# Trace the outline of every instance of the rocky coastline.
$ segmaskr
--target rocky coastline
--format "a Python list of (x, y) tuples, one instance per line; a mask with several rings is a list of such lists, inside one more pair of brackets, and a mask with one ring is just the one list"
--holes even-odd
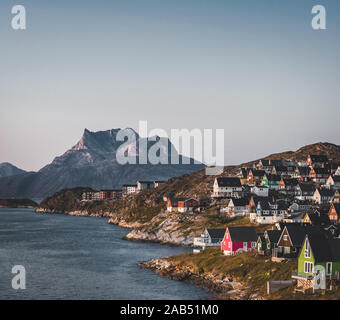
[(32, 200), (28, 199), (0, 199), (0, 208), (18, 208), (33, 209), (38, 207), (38, 204)]
[(174, 264), (166, 258), (157, 258), (150, 261), (141, 263), (138, 265), (142, 268), (150, 270), (163, 277), (175, 280), (187, 282), (195, 285), (206, 290), (212, 294), (211, 299), (224, 300), (264, 300), (263, 296), (259, 293), (255, 293), (249, 294), (247, 291), (247, 287), (236, 281), (230, 278), (215, 274), (214, 273), (196, 272), (187, 266), (179, 266)]

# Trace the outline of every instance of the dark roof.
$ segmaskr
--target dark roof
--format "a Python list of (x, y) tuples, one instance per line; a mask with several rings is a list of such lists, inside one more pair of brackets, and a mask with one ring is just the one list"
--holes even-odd
[(288, 171), (288, 168), (285, 166), (275, 166), (275, 170), (280, 172), (284, 172)]
[(300, 183), (299, 186), (302, 192), (307, 192), (314, 193), (316, 188), (315, 187), (313, 184), (308, 184)]
[(137, 184), (124, 184), (123, 187), (137, 187)]
[(324, 197), (333, 197), (334, 195), (334, 190), (325, 188), (321, 189), (318, 189), (321, 196)]
[(287, 230), (293, 245), (294, 246), (300, 247), (302, 244), (307, 234), (310, 235), (315, 234), (326, 233), (320, 227), (316, 226), (308, 226), (292, 224), (287, 224), (285, 227)]
[(255, 176), (262, 177), (267, 173), (263, 170), (256, 170), (252, 169), (251, 171), (254, 177)]
[(336, 183), (340, 183), (340, 176), (339, 175), (335, 175), (333, 176), (332, 177), (333, 181)]
[(281, 180), (281, 176), (279, 175), (269, 174), (265, 175), (267, 176), (268, 181), (279, 181)]
[(273, 165), (278, 166), (282, 165), (282, 160), (270, 160), (270, 164)]
[(314, 258), (316, 262), (340, 262), (340, 239), (330, 239), (325, 236), (326, 235), (322, 235), (318, 234), (320, 235), (309, 235), (307, 236), (310, 244), (313, 255)]
[(310, 155), (310, 157), (312, 161), (313, 162), (317, 162), (321, 163), (329, 161), (328, 160), (328, 159), (326, 155)]
[(217, 178), (217, 182), (220, 187), (241, 187), (241, 183), (239, 178), (235, 177), (225, 177), (221, 178)]
[(270, 163), (269, 160), (261, 159), (260, 162), (263, 166), (269, 166)]
[(207, 231), (212, 239), (223, 239), (224, 236), (226, 231), (225, 229), (207, 229)]
[(296, 179), (283, 179), (286, 186), (297, 186), (298, 184), (298, 180)]
[(253, 227), (228, 227), (228, 228), (230, 235), (232, 241), (241, 242), (257, 241), (257, 236), (256, 229)]
[(308, 215), (312, 223), (312, 225), (321, 226), (329, 226), (330, 224), (330, 220), (328, 215), (324, 213), (314, 212), (316, 213), (308, 213)]
[(245, 198), (241, 198), (237, 199), (238, 198), (235, 198), (231, 199), (235, 207), (239, 207), (248, 205), (249, 201)]
[(278, 230), (266, 230), (266, 232), (268, 236), (270, 242), (273, 243), (277, 244), (277, 242), (278, 242), (281, 235), (282, 231)]
[(314, 168), (315, 173), (321, 175), (327, 175), (331, 172), (325, 168)]
[(300, 175), (305, 176), (309, 176), (311, 168), (310, 170), (310, 167), (298, 167), (298, 172), (299, 170)]

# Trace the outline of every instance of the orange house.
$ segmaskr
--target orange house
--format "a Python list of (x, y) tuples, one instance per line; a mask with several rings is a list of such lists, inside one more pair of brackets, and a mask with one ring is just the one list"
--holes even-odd
[(329, 213), (329, 217), (330, 221), (337, 224), (338, 222), (339, 224), (340, 210), (340, 203), (333, 203), (330, 209)]

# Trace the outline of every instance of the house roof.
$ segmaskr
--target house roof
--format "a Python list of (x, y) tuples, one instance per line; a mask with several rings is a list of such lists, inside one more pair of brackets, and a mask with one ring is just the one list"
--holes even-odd
[(319, 234), (318, 235), (314, 234), (315, 235), (307, 235), (311, 248), (314, 258), (316, 262), (340, 262), (340, 239), (328, 239), (325, 235)]
[(270, 174), (266, 174), (266, 176), (269, 182), (270, 181), (275, 181), (279, 182), (281, 180), (281, 176), (279, 175)]
[(220, 178), (216, 178), (217, 180), (218, 185), (221, 187), (241, 187), (241, 183), (239, 178), (237, 177), (222, 177)]
[(312, 223), (312, 225), (321, 226), (327, 226), (330, 224), (330, 220), (328, 215), (324, 213), (316, 212), (312, 212), (314, 213), (307, 213)]
[(332, 208), (334, 205), (334, 208), (336, 212), (338, 215), (339, 217), (340, 213), (340, 203), (333, 203), (333, 204)]
[(238, 242), (242, 242), (257, 241), (257, 236), (256, 229), (253, 227), (228, 227), (228, 228), (230, 235), (232, 241)]
[(327, 175), (329, 174), (329, 170), (325, 168), (314, 168), (314, 172), (317, 174), (322, 175)]
[(308, 176), (310, 173), (310, 169), (311, 171), (310, 167), (299, 167), (297, 168), (300, 174), (300, 175), (304, 176)]
[(267, 173), (263, 170), (256, 170), (252, 169), (251, 171), (254, 177), (255, 176), (262, 177)]
[(308, 184), (300, 183), (299, 186), (302, 192), (305, 192), (314, 193), (316, 188), (315, 187), (313, 184)]
[(235, 198), (231, 199), (235, 207), (242, 207), (246, 206), (249, 202), (246, 198), (242, 198), (236, 199), (238, 198)]
[(339, 175), (336, 175), (332, 176), (332, 178), (335, 184), (336, 183), (340, 183), (340, 176)]
[(273, 243), (277, 244), (278, 240), (279, 241), (282, 231), (280, 230), (266, 230), (266, 232), (268, 236), (270, 242)]
[(328, 160), (328, 159), (326, 155), (310, 155), (310, 157), (312, 161), (313, 162), (317, 162), (321, 163), (329, 161)]
[(325, 188), (320, 189), (322, 188), (318, 189), (318, 190), (320, 194), (320, 196), (325, 197), (333, 197), (334, 195), (334, 190)]
[(207, 231), (212, 239), (223, 239), (224, 236), (226, 231), (225, 229), (207, 229)]
[(280, 165), (282, 166), (275, 166), (275, 170), (280, 172), (284, 172), (288, 171), (288, 168), (285, 166)]
[(270, 164), (275, 166), (279, 166), (282, 165), (282, 160), (278, 160), (272, 159), (274, 160), (270, 160)]
[(283, 179), (285, 185), (288, 186), (297, 186), (298, 184), (298, 180), (296, 179)]
[(293, 224), (287, 224), (285, 227), (287, 230), (290, 238), (293, 245), (298, 247), (301, 246), (307, 234), (310, 235), (315, 234), (326, 233), (320, 227), (316, 226), (308, 226)]

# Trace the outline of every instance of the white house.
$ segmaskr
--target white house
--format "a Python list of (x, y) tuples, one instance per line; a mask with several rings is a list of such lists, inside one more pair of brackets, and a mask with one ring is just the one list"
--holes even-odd
[(255, 186), (251, 188), (251, 193), (254, 194), (259, 197), (268, 197), (269, 192), (269, 188), (265, 186)]
[(334, 195), (334, 190), (329, 189), (325, 188), (321, 189), (322, 188), (317, 188), (314, 193), (312, 200), (316, 203), (318, 204), (322, 204), (329, 203), (332, 199)]
[(237, 177), (218, 177), (220, 178), (215, 178), (212, 197), (217, 198), (230, 197), (239, 198), (243, 195), (243, 190), (240, 179)]
[(193, 242), (194, 248), (194, 252), (198, 252), (208, 247), (218, 247), (220, 246), (226, 231), (225, 229), (204, 229), (206, 230), (202, 233), (200, 237), (196, 237)]
[(247, 207), (248, 203), (247, 199), (241, 198), (232, 198), (229, 202), (229, 203), (225, 211), (229, 213), (229, 215), (233, 216), (238, 215), (245, 215), (249, 212), (248, 211)]
[(336, 171), (335, 174), (336, 176), (340, 176), (340, 166), (339, 166)]
[(137, 192), (139, 192), (145, 190), (153, 189), (155, 186), (154, 181), (137, 181)]
[(330, 175), (326, 182), (326, 186), (329, 188), (340, 189), (340, 175), (333, 175), (335, 176)]

